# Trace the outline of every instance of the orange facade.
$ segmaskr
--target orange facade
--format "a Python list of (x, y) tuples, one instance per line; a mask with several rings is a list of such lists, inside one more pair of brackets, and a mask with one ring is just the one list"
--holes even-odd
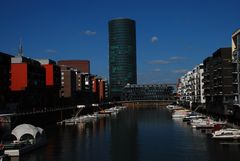
[(27, 64), (23, 63), (19, 64), (11, 64), (11, 84), (10, 89), (13, 91), (18, 91), (25, 90), (25, 87), (26, 89), (28, 83), (27, 74), (28, 73)]
[(95, 76), (93, 79), (92, 77), (92, 89), (93, 93), (96, 93), (98, 91), (97, 89), (98, 83), (98, 81)]
[(48, 65), (44, 65), (44, 67), (46, 70), (46, 85), (49, 86), (53, 86), (54, 84), (54, 80), (53, 76), (54, 78), (54, 73), (53, 64), (46, 64)]
[(99, 100), (100, 102), (105, 100), (105, 81), (101, 80), (100, 79), (99, 88)]
[(105, 97), (105, 81), (100, 78), (93, 77), (92, 80), (92, 91), (96, 96), (98, 101), (100, 102), (104, 101)]

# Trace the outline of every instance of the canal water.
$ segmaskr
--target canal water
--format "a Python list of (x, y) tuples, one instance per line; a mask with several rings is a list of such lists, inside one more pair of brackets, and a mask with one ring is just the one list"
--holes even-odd
[(116, 117), (112, 117), (100, 119), (94, 122), (70, 126), (52, 125), (48, 127), (45, 127), (48, 137), (48, 145), (16, 159), (22, 161), (240, 161), (240, 145), (222, 145), (221, 142), (213, 140), (200, 131), (191, 129), (191, 127), (179, 120), (172, 120), (169, 112), (164, 108), (142, 108), (140, 109), (128, 109), (119, 113)]

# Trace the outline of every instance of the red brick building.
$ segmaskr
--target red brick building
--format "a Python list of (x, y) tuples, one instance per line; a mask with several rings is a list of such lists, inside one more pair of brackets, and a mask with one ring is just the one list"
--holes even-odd
[(105, 99), (105, 82), (102, 78), (94, 76), (93, 78), (92, 76), (92, 89), (94, 97), (94, 101), (99, 103), (104, 101)]
[(105, 101), (106, 98), (105, 94), (106, 93), (105, 89), (106, 91), (105, 86), (105, 81), (104, 80), (100, 80), (99, 85), (99, 102), (101, 102)]
[(84, 73), (90, 73), (90, 61), (88, 60), (60, 60), (59, 62), (58, 60), (58, 65), (64, 65), (75, 68), (81, 72)]
[(74, 97), (74, 96), (76, 92), (76, 75), (74, 69), (68, 66), (63, 65), (59, 66), (61, 67), (61, 84), (60, 97), (65, 98), (69, 98)]

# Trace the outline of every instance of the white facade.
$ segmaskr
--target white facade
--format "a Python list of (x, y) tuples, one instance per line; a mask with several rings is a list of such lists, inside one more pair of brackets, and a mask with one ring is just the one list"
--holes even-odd
[(203, 104), (205, 103), (205, 100), (203, 86), (203, 64), (199, 64), (201, 65), (196, 66), (193, 70), (188, 72), (180, 78), (179, 83), (177, 90), (177, 92), (179, 96), (179, 101), (182, 103), (188, 104), (191, 108), (192, 104), (192, 103)]
[(192, 101), (191, 88), (191, 81), (190, 81), (192, 73), (190, 70), (189, 72), (187, 72), (184, 76), (183, 75), (180, 79), (179, 85), (177, 90), (179, 97), (179, 101), (183, 103), (183, 102), (186, 103), (190, 103), (191, 99)]
[(203, 64), (199, 64), (196, 68), (197, 69), (196, 82), (196, 91), (197, 97), (196, 102), (199, 103), (204, 104), (205, 102), (204, 92), (203, 85), (204, 85), (203, 80), (204, 77), (203, 76), (204, 71), (203, 66)]

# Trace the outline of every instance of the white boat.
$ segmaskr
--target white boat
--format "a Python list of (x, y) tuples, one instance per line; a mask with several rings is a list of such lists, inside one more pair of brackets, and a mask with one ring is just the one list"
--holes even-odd
[(121, 110), (123, 110), (127, 108), (126, 106), (117, 106), (115, 107)]
[(240, 131), (239, 129), (227, 128), (226, 129), (222, 129), (214, 132), (213, 134), (212, 132), (212, 138), (215, 139), (240, 139)]
[(214, 126), (213, 120), (212, 120), (208, 118), (209, 119), (195, 119), (191, 120), (191, 124), (192, 128), (213, 128)]
[(185, 117), (189, 114), (189, 111), (187, 110), (174, 110), (173, 114), (172, 112), (172, 117), (173, 119), (178, 118), (176, 119), (181, 118), (181, 119)]
[(190, 114), (183, 118), (183, 122), (190, 122), (192, 120), (203, 119), (207, 117), (205, 116), (194, 113), (190, 113)]
[(176, 105), (167, 105), (166, 108), (170, 111), (178, 110), (182, 110), (183, 108), (183, 107)]
[[(88, 122), (95, 121), (100, 118), (112, 116), (117, 116), (118, 113), (122, 110), (126, 108), (126, 106), (117, 106), (107, 109), (96, 112), (93, 113), (95, 114), (89, 114), (77, 117), (74, 117), (60, 121), (61, 122), (57, 122), (58, 125), (75, 125), (79, 123), (83, 123)], [(92, 106), (97, 106), (97, 104), (92, 104)]]
[(218, 126), (222, 127), (226, 125), (226, 122), (219, 121), (215, 121), (209, 118), (205, 118), (207, 119), (195, 119), (191, 120), (191, 124), (192, 128), (201, 129), (208, 129), (219, 128)]
[(21, 124), (14, 128), (11, 133), (15, 138), (12, 142), (4, 144), (4, 154), (8, 155), (9, 156), (19, 156), (35, 149), (45, 144), (46, 144), (46, 136), (44, 131), (42, 128), (33, 126), (34, 125), (26, 124)]

